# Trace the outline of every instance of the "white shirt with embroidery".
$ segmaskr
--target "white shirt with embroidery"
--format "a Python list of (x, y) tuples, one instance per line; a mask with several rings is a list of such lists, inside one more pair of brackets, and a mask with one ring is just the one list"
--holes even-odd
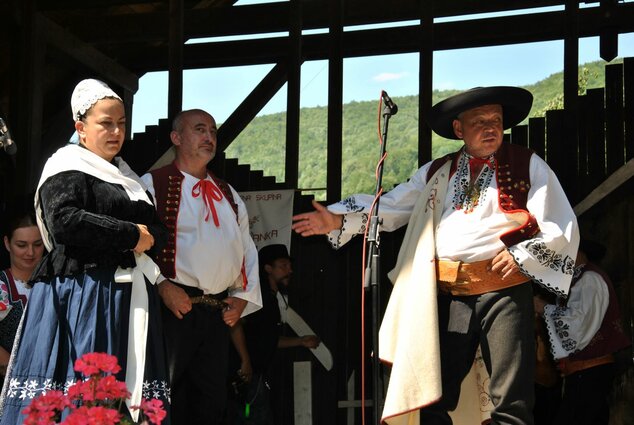
[[(250, 235), (248, 215), (245, 205), (235, 190), (230, 186), (235, 201), (238, 207), (238, 218), (224, 194), (221, 201), (213, 201), (221, 225), (217, 228), (210, 213), (208, 216), (202, 196), (192, 197), (192, 189), (200, 180), (182, 171), (183, 177), (176, 231), (176, 271), (175, 282), (203, 290), (205, 294), (218, 294), (228, 289), (229, 296), (244, 299), (248, 302), (242, 315), (247, 315), (261, 308), (262, 304), (256, 247)], [(141, 177), (152, 196), (155, 197), (152, 175), (148, 173)], [(243, 290), (242, 265), (243, 259), (248, 283)], [(207, 175), (207, 180), (214, 181)], [(160, 277), (159, 282), (165, 278)]]
[[(531, 185), (528, 193), (527, 208), (535, 217), (541, 230), (534, 238), (517, 244), (508, 248), (524, 273), (560, 295), (567, 294), (573, 271), (579, 237), (575, 215), (559, 182), (552, 170), (538, 155), (531, 155), (529, 167)], [(494, 168), (484, 165), (477, 180), (481, 189), (473, 196), (469, 196), (466, 183), (469, 179), (468, 155), (462, 149), (456, 171), (450, 179), (441, 219), (436, 232), (436, 258), (456, 261), (473, 262), (492, 258), (506, 247), (499, 238), (504, 233), (519, 226), (499, 208), (497, 182)], [(406, 182), (399, 185), (381, 197), (379, 211), (382, 221), (381, 230), (391, 231), (407, 224), (415, 204), (426, 184), (427, 173), (431, 165), (430, 161), (423, 166)], [(355, 234), (364, 233), (373, 196), (356, 194), (327, 208), (335, 214), (345, 214), (343, 228), (330, 233), (328, 237), (333, 247), (337, 248), (348, 242)]]
[(591, 341), (600, 328), (609, 305), (609, 291), (606, 283), (599, 273), (587, 270), (571, 288), (566, 304), (562, 306), (547, 304), (544, 308), (543, 316), (549, 333), (552, 353), (555, 360), (564, 358), (585, 348)]

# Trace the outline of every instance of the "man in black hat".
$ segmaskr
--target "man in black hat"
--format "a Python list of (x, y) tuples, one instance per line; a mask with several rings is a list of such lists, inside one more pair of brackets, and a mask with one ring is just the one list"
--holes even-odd
[[(274, 420), (274, 415), (280, 415), (271, 409), (269, 389), (274, 392), (277, 390), (270, 380), (276, 377), (271, 376), (273, 362), (276, 349), (296, 347), (316, 348), (320, 343), (320, 339), (316, 335), (287, 336), (282, 334), (282, 323), (278, 299), (278, 292), (290, 284), (292, 273), (292, 260), (285, 245), (281, 244), (272, 244), (261, 248), (259, 252), (260, 280), (262, 285), (262, 309), (246, 317), (241, 320), (246, 342), (248, 359), (251, 363), (252, 373), (245, 400), (250, 403), (248, 418), (245, 418), (244, 408), (238, 409), (237, 423), (253, 425), (272, 425), (280, 422)], [(247, 359), (241, 358), (240, 363), (244, 364)], [(243, 352), (240, 357), (245, 357)]]
[[(466, 91), (436, 104), (428, 117), (429, 124), (436, 133), (446, 138), (463, 140), (464, 146), (458, 151), (424, 165), (410, 179), (381, 197), (380, 214), (383, 229), (389, 231), (408, 224), (396, 267), (390, 274), (394, 287), (381, 325), (379, 356), (393, 364), (382, 418), (389, 423), (413, 423), (419, 419), (424, 424), (452, 424), (449, 414), (458, 404), (462, 381), (471, 369), (478, 344), (490, 378), (491, 418), (494, 424), (532, 424), (534, 354), (533, 312), (531, 278), (558, 295), (566, 296), (570, 285), (578, 242), (578, 230), (574, 213), (555, 175), (544, 161), (528, 149), (503, 142), (503, 131), (523, 121), (533, 102), (530, 92), (517, 87), (483, 87)], [(314, 202), (315, 211), (294, 216), (293, 229), (304, 236), (325, 234), (336, 249), (364, 229), (374, 197), (367, 195), (354, 195), (326, 208)]]

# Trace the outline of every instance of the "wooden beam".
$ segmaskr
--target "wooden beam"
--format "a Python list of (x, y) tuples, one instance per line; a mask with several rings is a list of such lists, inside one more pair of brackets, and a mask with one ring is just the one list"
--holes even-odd
[[(565, 142), (567, 150), (571, 154), (568, 166), (559, 168), (559, 179), (564, 182), (571, 182), (577, 174), (578, 164), (578, 142), (579, 138), (578, 123), (578, 102), (579, 52), (579, 6), (576, 0), (567, 0), (564, 15), (564, 26), (565, 30), (564, 43), (564, 68), (563, 72), (564, 88), (564, 128), (567, 135), (567, 139), (558, 142)], [(567, 194), (570, 201), (577, 200), (579, 187), (568, 183)], [(549, 140), (547, 140), (547, 151), (557, 150), (562, 152), (558, 147), (552, 146)]]
[[(564, 0), (540, 0), (524, 1), (492, 0), (437, 2), (431, 8), (427, 3), (416, 0), (401, 0), (387, 8), (383, 0), (349, 0), (344, 3), (342, 14), (342, 26), (370, 25), (388, 22), (400, 22), (419, 19), (421, 6), (429, 10), (433, 18), (440, 18), (545, 7), (563, 6)], [(231, 7), (217, 7), (205, 9), (193, 9), (185, 11), (185, 39), (252, 34), (263, 34), (289, 31), (289, 2), (270, 3)], [(114, 16), (95, 16), (88, 22), (78, 18), (69, 18), (65, 24), (70, 28), (76, 28), (78, 33), (87, 34), (90, 42), (105, 43), (126, 43), (132, 40), (166, 42), (166, 36), (163, 30), (153, 23), (167, 20), (166, 11), (141, 14), (122, 14)], [(302, 13), (303, 29), (312, 29), (329, 28), (327, 0), (302, 1)], [(109, 28), (117, 28), (117, 32), (113, 34)]]
[(169, 39), (168, 58), (169, 62), (168, 85), (168, 116), (171, 121), (182, 109), (183, 85), (183, 46), (184, 42), (183, 33), (183, 12), (184, 8), (183, 4), (183, 0), (170, 0), (169, 3)]
[(299, 152), (300, 111), (301, 74), (302, 56), (302, 25), (301, 0), (290, 0), (291, 12), (289, 17), (290, 21), (289, 25), (290, 29), (289, 40), (291, 48), (287, 50), (288, 72), (286, 127), (285, 177), (285, 182), (288, 187), (293, 188), (298, 188)]
[(343, 8), (343, 0), (328, 0), (328, 14), (331, 18), (329, 25), (329, 32), (328, 83), (327, 165), (326, 184), (327, 190), (326, 197), (328, 202), (335, 202), (341, 199), (342, 195), (342, 142), (343, 132), (342, 128), (343, 110), (343, 28), (342, 24)]
[(72, 34), (41, 14), (37, 14), (36, 19), (45, 40), (49, 45), (57, 49), (91, 69), (108, 81), (134, 93), (138, 90), (138, 77), (119, 63), (83, 41), (79, 39)]
[(16, 109), (17, 126), (14, 126), (13, 137), (20, 142), (16, 155), (16, 187), (14, 187), (15, 194), (22, 196), (35, 190), (37, 185), (46, 156), (42, 155), (43, 147), (42, 135), (43, 97), (43, 76), (46, 52), (45, 36), (37, 12), (34, 7), (34, 0), (27, 0), (22, 4), (23, 30), (19, 38), (19, 59), (17, 63), (18, 75), (12, 80), (18, 82), (19, 96), (14, 97), (17, 101)]
[(288, 77), (287, 65), (283, 62), (275, 66), (253, 90), (218, 129), (218, 152), (223, 152), (257, 114), (270, 100), (286, 82)]
[[(565, 38), (564, 11), (556, 11), (506, 17), (500, 17), (457, 22), (434, 23), (434, 51), (558, 40)], [(185, 69), (209, 68), (270, 63), (276, 63), (285, 59), (285, 53), (289, 47), (288, 36), (275, 38), (185, 45)], [(342, 54), (344, 58), (401, 53), (411, 53), (420, 51), (420, 30), (418, 25), (344, 32), (342, 38), (343, 47)], [(166, 69), (166, 49), (160, 46), (135, 53), (133, 57), (122, 58), (125, 62), (135, 63), (146, 72)], [(323, 60), (329, 57), (329, 34), (317, 34), (303, 36), (303, 50), (304, 60)], [(579, 37), (599, 36), (601, 28), (601, 12), (597, 8), (579, 9)], [(612, 19), (619, 33), (634, 32), (634, 3), (619, 3), (619, 13)]]
[[(432, 150), (432, 132), (426, 120), (432, 108), (433, 82), (433, 63), (434, 41), (434, 30), (433, 19), (428, 7), (424, 7), (421, 1), (421, 10), (419, 35), (420, 39), (419, 58), (419, 111), (418, 142), (418, 164), (421, 166), (431, 160)], [(432, 5), (436, 3), (432, 0), (429, 0)]]
[(581, 215), (628, 180), (634, 175), (634, 159), (631, 159), (615, 171), (574, 207), (574, 211), (577, 216)]

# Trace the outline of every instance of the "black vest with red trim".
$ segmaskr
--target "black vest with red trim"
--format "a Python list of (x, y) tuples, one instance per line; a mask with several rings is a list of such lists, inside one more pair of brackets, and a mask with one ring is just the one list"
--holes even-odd
[(624, 330), (617, 297), (611, 281), (605, 272), (590, 262), (584, 266), (583, 272), (572, 281), (572, 288), (583, 275), (586, 271), (593, 271), (601, 275), (607, 286), (609, 294), (609, 301), (607, 309), (600, 327), (588, 345), (580, 351), (569, 356), (568, 359), (573, 360), (586, 360), (604, 356), (613, 353), (632, 345)]
[[(173, 162), (170, 164), (150, 172), (152, 176), (155, 193), (155, 197), (157, 212), (160, 218), (167, 227), (169, 231), (168, 240), (164, 249), (158, 254), (157, 263), (163, 275), (168, 278), (174, 278), (176, 273), (176, 236), (178, 216), (184, 177)], [(208, 171), (209, 175), (220, 189), (236, 214), (236, 220), (238, 217), (238, 207), (228, 184)]]
[[(501, 235), (500, 239), (508, 248), (522, 241), (530, 239), (540, 231), (538, 224), (535, 218), (527, 209), (528, 192), (530, 188), (530, 159), (534, 152), (528, 148), (504, 142), (495, 154), (496, 172), (498, 191), (498, 200), (501, 210), (508, 214), (520, 214), (523, 220), (523, 224)], [(444, 156), (433, 161), (428, 171), (427, 176), (427, 182), (439, 168), (448, 161), (452, 161), (449, 179), (456, 172), (460, 150)]]

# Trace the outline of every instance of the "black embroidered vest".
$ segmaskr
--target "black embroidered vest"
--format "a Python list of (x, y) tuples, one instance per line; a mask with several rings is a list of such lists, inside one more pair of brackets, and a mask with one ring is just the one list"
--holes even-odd
[[(158, 215), (169, 230), (168, 240), (166, 246), (158, 255), (157, 262), (163, 275), (168, 278), (174, 278), (176, 273), (175, 265), (176, 251), (176, 238), (177, 224), (182, 188), (182, 182), (185, 178), (173, 162), (161, 168), (151, 171), (155, 193), (156, 206)], [(238, 220), (238, 207), (228, 184), (208, 171), (209, 175), (220, 189), (225, 197), (228, 201), (236, 215), (236, 220)]]
[[(540, 231), (539, 227), (534, 216), (527, 209), (527, 199), (530, 186), (530, 174), (529, 169), (530, 159), (534, 152), (529, 149), (520, 146), (507, 143), (503, 143), (495, 154), (497, 184), (498, 188), (498, 200), (501, 210), (507, 214), (512, 215), (514, 220), (523, 224), (505, 233), (500, 236), (501, 241), (508, 247), (531, 238)], [(433, 161), (427, 174), (427, 182), (439, 168), (448, 161), (452, 161), (449, 179), (455, 173), (457, 166), (460, 150)]]

